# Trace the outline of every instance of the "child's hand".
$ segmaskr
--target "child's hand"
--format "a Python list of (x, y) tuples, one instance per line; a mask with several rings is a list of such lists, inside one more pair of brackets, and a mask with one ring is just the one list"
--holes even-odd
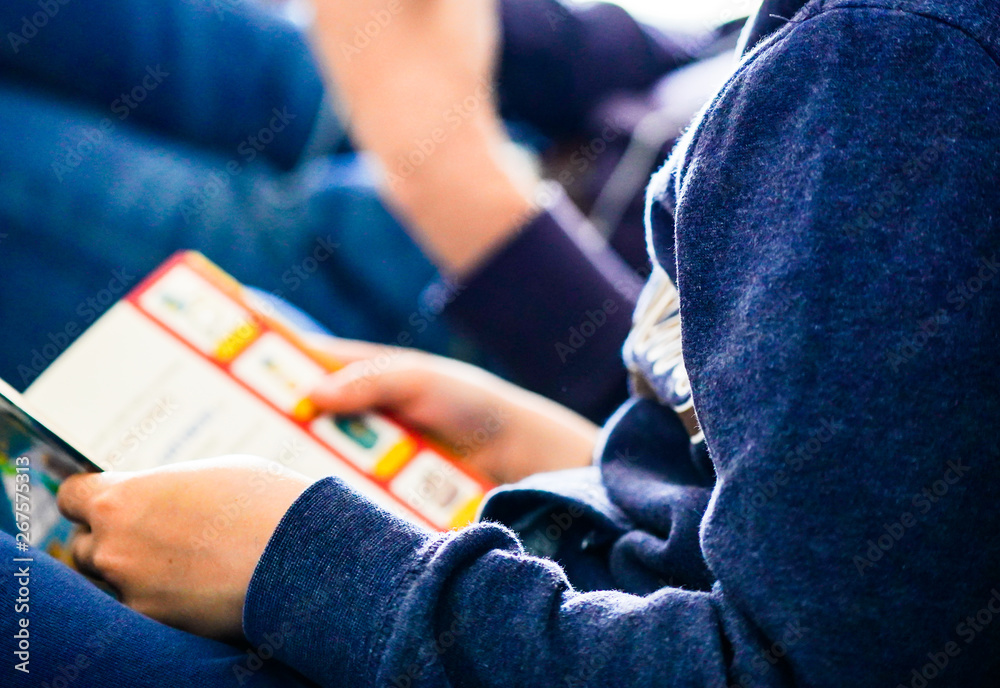
[(82, 527), (73, 544), (73, 556), (80, 569), (103, 580), (120, 593), (121, 602), (154, 619), (203, 636), (227, 640), (242, 638), (242, 611), (250, 579), (266, 545), (285, 512), (309, 485), (311, 481), (274, 463), (250, 457), (227, 458), (183, 463), (136, 473), (107, 473), (72, 476), (62, 485), (58, 497), (59, 510)]
[(378, 159), (385, 173), (384, 195), (428, 256), (448, 275), (466, 275), (503, 244), (538, 210), (532, 200), (537, 182), (534, 172), (511, 162), (506, 149), (511, 145), (497, 110), (494, 81), (500, 23), (496, 0), (323, 0), (317, 4), (317, 38), (336, 86), (337, 100), (347, 114), (354, 143)]
[(415, 142), (432, 136), (433, 129), (452, 130), (446, 113), (453, 111), (460, 117), (497, 120), (492, 94), (500, 28), (497, 0), (324, 0), (318, 3), (316, 40), (325, 55), (328, 69), (337, 86), (338, 98), (349, 112), (354, 135), (364, 147), (389, 157), (409, 153)]
[(474, 366), (416, 351), (345, 340), (327, 338), (317, 343), (317, 349), (347, 365), (327, 378), (313, 393), (312, 400), (322, 410), (340, 414), (354, 414), (371, 410), (385, 410), (417, 430), (449, 446), (485, 476), (499, 483), (514, 482), (534, 473), (590, 465), (598, 428), (581, 416), (549, 400), (511, 384)]

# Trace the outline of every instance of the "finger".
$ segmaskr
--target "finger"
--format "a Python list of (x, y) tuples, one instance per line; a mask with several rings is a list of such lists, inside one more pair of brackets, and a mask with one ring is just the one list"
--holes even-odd
[(60, 487), (57, 496), (57, 505), (61, 513), (70, 520), (82, 524), (89, 524), (91, 516), (91, 507), (94, 497), (106, 488), (105, 474), (80, 474), (71, 476), (64, 481)]
[(78, 570), (82, 573), (99, 578), (101, 577), (101, 573), (96, 569), (94, 562), (94, 554), (96, 546), (94, 536), (89, 530), (79, 530), (71, 541), (70, 548), (73, 561)]
[(337, 367), (343, 367), (359, 361), (378, 359), (383, 357), (394, 358), (407, 351), (398, 347), (356, 340), (347, 339), (323, 335), (311, 335), (306, 338), (306, 343), (313, 352), (322, 356), (323, 358), (338, 363)]
[(119, 594), (117, 588), (108, 581), (103, 572), (97, 570), (95, 562), (95, 550), (96, 546), (93, 533), (85, 526), (79, 526), (69, 544), (71, 558), (76, 569), (97, 587), (117, 598)]
[(356, 362), (326, 377), (310, 394), (311, 401), (323, 411), (341, 414), (355, 414), (377, 409), (398, 411), (426, 390), (430, 381), (428, 371), (412, 364), (411, 354), (405, 354), (398, 359), (388, 362), (385, 368), (379, 368), (377, 359)]

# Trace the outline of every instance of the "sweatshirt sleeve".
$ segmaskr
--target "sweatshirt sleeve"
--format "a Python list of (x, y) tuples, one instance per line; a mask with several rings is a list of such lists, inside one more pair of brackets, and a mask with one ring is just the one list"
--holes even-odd
[(92, 2), (48, 2), (50, 17), (39, 31), (29, 20), (42, 7), (38, 3), (10, 2), (0, 4), (0, 28), (5, 39), (0, 44), (0, 71), (93, 104), (113, 128), (125, 122), (146, 125), (195, 143), (213, 147), (242, 164), (261, 157), (282, 168), (292, 168), (307, 147), (321, 111), (328, 125), (322, 77), (304, 36), (296, 27), (255, 3), (232, 0), (190, 0), (163, 2), (155, 0), (103, 0), (96, 9)]
[(557, 0), (502, 0), (500, 4), (503, 39), (499, 80), (500, 100), (504, 116), (529, 122), (549, 137), (580, 134), (589, 115), (602, 100), (615, 92), (640, 91), (647, 89), (668, 72), (693, 60), (688, 49), (693, 40), (671, 35), (638, 22), (619, 6), (608, 3), (570, 4)]
[(495, 358), (514, 381), (559, 402), (600, 423), (628, 397), (627, 377), (621, 354), (642, 280), (601, 238), (556, 184), (545, 184), (546, 209), (530, 221), (512, 241), (501, 248), (457, 288), (447, 291), (455, 296), (444, 308), (445, 315)]
[[(995, 622), (1000, 551), (996, 485), (1000, 484), (1000, 379), (996, 256), (1000, 127), (993, 103), (1000, 88), (997, 66), (976, 41), (946, 22), (900, 10), (832, 9), (800, 15), (744, 62), (654, 188), (654, 205), (675, 204), (686, 366), (718, 478), (696, 536), (715, 581), (709, 592), (666, 587), (642, 597), (609, 590), (580, 593), (553, 562), (525, 556), (511, 532), (489, 523), (446, 534), (430, 535), (379, 511), (333, 479), (317, 483), (293, 506), (274, 535), (253, 577), (245, 611), (245, 630), (255, 645), (278, 637), (277, 657), (324, 686), (409, 686), (770, 687), (917, 686), (946, 675), (937, 685), (991, 686), (1000, 647), (1000, 625)], [(639, 473), (641, 488), (618, 501), (639, 528), (662, 519), (663, 505), (681, 504), (702, 487)]]
[[(1000, 426), (1000, 299), (998, 295), (1000, 132), (997, 53), (984, 49), (983, 18), (971, 3), (825, 1), (810, 3), (749, 55), (651, 189), (654, 217), (669, 210), (674, 217), (684, 350), (698, 417), (717, 469), (717, 485), (700, 533), (707, 561), (730, 601), (764, 638), (774, 639), (792, 620), (801, 620), (805, 634), (778, 665), (794, 686), (986, 686), (996, 661), (1000, 624), (986, 629), (974, 617), (988, 606), (996, 607), (1000, 520), (996, 505)], [(735, 666), (755, 649), (733, 644)]]
[[(485, 524), (442, 535), (432, 535), (375, 508), (334, 478), (315, 484), (296, 502), (271, 540), (251, 583), (243, 623), (251, 644), (272, 649), (277, 658), (323, 686), (523, 686), (721, 686), (726, 654), (719, 633), (720, 617), (712, 594), (672, 590), (642, 598), (621, 593), (577, 593), (552, 561), (525, 556), (513, 533), (496, 524)], [(637, 638), (664, 638), (652, 658), (650, 642), (636, 642)]]

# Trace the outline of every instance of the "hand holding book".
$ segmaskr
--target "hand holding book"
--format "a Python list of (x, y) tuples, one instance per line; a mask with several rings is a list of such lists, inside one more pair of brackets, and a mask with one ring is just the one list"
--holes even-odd
[[(226, 640), (242, 640), (242, 611), (249, 581), (269, 539), (285, 512), (312, 481), (277, 464), (252, 457), (232, 457), (183, 463), (139, 472), (112, 472), (74, 475), (64, 482), (57, 497), (61, 512), (82, 527), (71, 544), (74, 561), (82, 571), (112, 586), (123, 603), (156, 620), (199, 635)], [(200, 536), (206, 525), (224, 514), (227, 530), (216, 542), (206, 543)]]
[[(90, 328), (29, 390), (27, 399), (0, 385), (0, 463), (11, 498), (2, 513), (17, 514), (17, 471), (34, 477), (30, 544), (69, 561), (111, 587), (126, 604), (166, 624), (216, 638), (239, 639), (243, 603), (253, 570), (282, 516), (314, 480), (338, 475), (360, 495), (419, 526), (444, 530), (468, 524), (491, 482), (513, 482), (533, 473), (588, 465), (598, 428), (573, 412), (467, 364), (414, 351), (326, 337), (310, 339), (254, 306), (238, 284), (197, 254), (178, 254)], [(79, 451), (36, 420), (40, 415), (76, 442)], [(58, 517), (54, 494), (61, 482), (57, 507), (82, 529), (71, 541), (71, 524)], [(14, 534), (20, 525), (11, 521), (0, 526)]]
[(325, 337), (316, 344), (323, 352), (349, 365), (327, 377), (310, 396), (319, 410), (340, 415), (352, 415), (376, 411), (387, 412), (424, 436), (434, 439), (474, 470), (499, 484), (516, 482), (535, 473), (585, 466), (591, 462), (598, 429), (594, 424), (557, 403), (505, 381), (484, 370), (465, 363), (422, 352)]
[[(378, 414), (324, 415), (307, 397), (329, 372), (344, 366), (329, 348), (313, 350), (298, 330), (283, 321), (275, 304), (262, 302), (198, 254), (182, 253), (173, 258), (100, 319), (36, 381), (28, 392), (28, 397), (103, 470), (137, 471), (206, 457), (250, 454), (267, 458), (315, 480), (336, 474), (367, 498), (403, 518), (440, 530), (463, 526), (473, 519), (483, 495), (493, 486), (482, 476), (392, 418)], [(206, 537), (214, 536), (208, 523)]]
[[(127, 605), (159, 621), (200, 635), (227, 640), (240, 639), (243, 606), (253, 571), (282, 516), (312, 481), (275, 463), (249, 457), (187, 462), (141, 472), (92, 474), (70, 477), (59, 492), (59, 507), (67, 517), (83, 526), (71, 549), (79, 568), (112, 586)], [(515, 386), (473, 366), (419, 352), (330, 338), (316, 341), (317, 357), (331, 356), (349, 365), (327, 377), (310, 397), (319, 410), (353, 415), (375, 411), (385, 411), (450, 448), (475, 469), (500, 482), (511, 482), (537, 472), (584, 466), (590, 462), (597, 432), (595, 425), (561, 406)], [(218, 539), (207, 543), (200, 534), (222, 514), (227, 527)]]

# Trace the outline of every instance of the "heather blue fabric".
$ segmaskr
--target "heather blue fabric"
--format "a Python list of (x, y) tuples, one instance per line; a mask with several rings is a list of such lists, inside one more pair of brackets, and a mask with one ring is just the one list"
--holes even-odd
[[(616, 583), (601, 593), (575, 589), (573, 568), (526, 556), (514, 533), (493, 522), (446, 535), (429, 535), (380, 512), (334, 479), (314, 485), (286, 515), (256, 571), (245, 611), (245, 629), (252, 640), (289, 622), (318, 590), (330, 594), (329, 616), (278, 652), (281, 659), (323, 685), (496, 686), (857, 686), (993, 685), (999, 659), (1000, 516), (995, 507), (1000, 474), (1000, 340), (997, 299), (1000, 138), (997, 55), (1000, 20), (995, 10), (968, 0), (871, 2), (813, 0), (754, 48), (651, 185), (651, 245), (655, 252), (676, 237), (686, 359), (712, 462), (711, 471), (682, 443), (680, 424), (651, 412), (647, 401), (626, 406), (607, 430), (601, 462), (604, 489), (588, 506), (612, 510), (635, 524), (613, 544), (607, 566)], [(668, 577), (651, 593), (651, 572), (685, 568), (684, 558), (702, 556), (702, 576), (688, 565), (681, 588)]]
[[(377, 202), (365, 168), (351, 156), (309, 161), (303, 155), (320, 101), (317, 76), (300, 36), (247, 3), (107, 3), (102, 13), (93, 4), (63, 4), (27, 46), (6, 39), (0, 46), (0, 118), (6, 135), (0, 140), (0, 260), (8, 287), (0, 293), (4, 376), (22, 387), (110, 302), (103, 293), (112, 281), (116, 296), (178, 247), (200, 248), (241, 279), (301, 305), (341, 334), (392, 341), (405, 330), (423, 347), (444, 352), (453, 340), (441, 335), (441, 305), (428, 298), (416, 305), (416, 292), (427, 282), (431, 269)], [(35, 553), (32, 592), (32, 675), (12, 674), (15, 685), (173, 686), (306, 685), (293, 671), (258, 665), (314, 616), (326, 615), (326, 599), (313, 596), (295, 622), (245, 652), (173, 631), (130, 612), (48, 558)], [(598, 56), (645, 34), (625, 13), (613, 8), (583, 11), (583, 22), (553, 0), (538, 0), (537, 5), (558, 14), (557, 30), (519, 49), (512, 37), (525, 31), (505, 30), (505, 60), (530, 52), (534, 57), (504, 70), (510, 84), (530, 84), (538, 61), (570, 60), (581, 84)], [(567, 251), (559, 260), (582, 267), (596, 282), (582, 287), (598, 301), (625, 298), (605, 332), (624, 337), (636, 276), (607, 251), (592, 252), (570, 239), (580, 221), (544, 214), (526, 228), (517, 246), (553, 241)], [(628, 83), (607, 68), (603, 87), (576, 94), (572, 118), (564, 111), (565, 97), (545, 87), (523, 108), (527, 88), (503, 98), (505, 113), (543, 126), (555, 109), (567, 131), (580, 131), (588, 109), (617, 86), (642, 87), (683, 59), (659, 49), (651, 60), (639, 46), (620, 67), (630, 75)], [(588, 348), (604, 352), (583, 366), (595, 380), (593, 396), (579, 383), (567, 400), (583, 409), (602, 407), (625, 394), (620, 363), (614, 343)], [(287, 105), (294, 119), (250, 166), (238, 148)], [(120, 121), (120, 93), (142, 83), (147, 65), (164, 78)], [(33, 17), (35, 6), (25, 1), (0, 8), (0, 25), (19, 34), (23, 16)], [(335, 243), (340, 245), (318, 274), (303, 278), (294, 269), (308, 267), (307, 258)], [(215, 184), (219, 190), (206, 208), (186, 217), (184, 207)], [(0, 589), (6, 599), (15, 599), (14, 570), (5, 568)], [(221, 171), (236, 157), (241, 172), (220, 186)], [(504, 12), (504, 21), (531, 24), (537, 14)], [(555, 291), (572, 285), (583, 275), (564, 269)], [(0, 538), (0, 557), (8, 563), (16, 556), (9, 538)], [(509, 274), (493, 285), (486, 268), (481, 281), (495, 291), (507, 285)], [(545, 322), (534, 338), (547, 348), (551, 326)], [(11, 615), (2, 616), (0, 634), (12, 638)], [(107, 117), (114, 126), (113, 137), (101, 125)], [(81, 156), (66, 170), (69, 151)], [(339, 218), (331, 234), (329, 217)]]

